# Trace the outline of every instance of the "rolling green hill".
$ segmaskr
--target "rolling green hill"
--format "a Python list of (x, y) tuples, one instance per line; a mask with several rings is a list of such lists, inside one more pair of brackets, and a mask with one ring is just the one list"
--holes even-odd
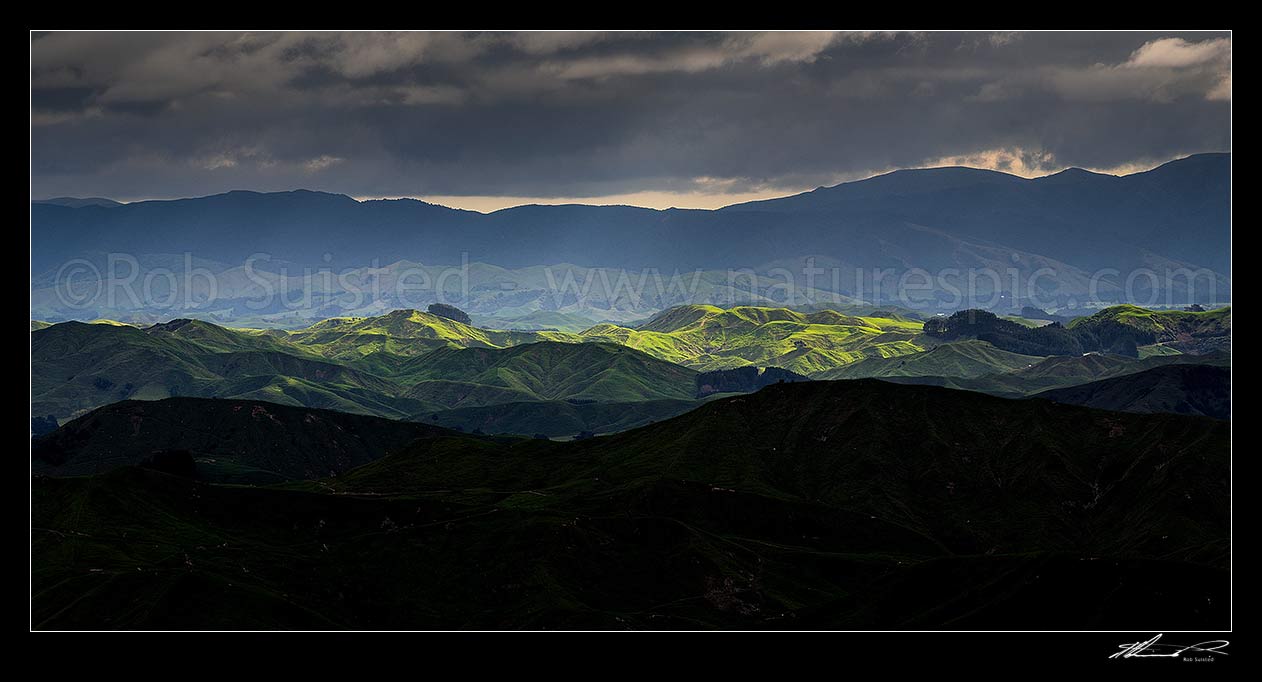
[(1106, 308), (1090, 316), (1074, 318), (1066, 326), (1070, 328), (1088, 327), (1105, 322), (1115, 322), (1137, 329), (1149, 331), (1158, 336), (1160, 340), (1171, 340), (1184, 333), (1195, 333), (1216, 332), (1230, 329), (1231, 307), (1227, 306), (1207, 311), (1163, 310), (1153, 310), (1134, 305), (1126, 304)]
[(500, 348), (543, 341), (578, 342), (578, 337), (560, 332), (497, 331), (477, 328), (448, 318), (414, 310), (397, 310), (379, 317), (349, 318), (332, 318), (317, 323), (305, 329), (289, 332), (286, 340), (329, 358), (355, 360), (380, 353), (405, 357), (414, 357), (445, 346)]
[(754, 394), (712, 401), (687, 414), (620, 434), (572, 442), (456, 436), (424, 439), (339, 477), (272, 488), (210, 485), (146, 469), (126, 468), (92, 478), (32, 480), (32, 620), (34, 628), (644, 628), (1213, 629), (1229, 625), (1229, 423), (1196, 417), (1105, 412), (1044, 401), (1014, 401), (935, 388), (859, 380), (772, 385)]
[(424, 333), (416, 327), (454, 329), (472, 334), (456, 341), (416, 347), (414, 356), (393, 355), (387, 367), (347, 359), (357, 338), (372, 347), (381, 337), (372, 331), (348, 332), (335, 344), (342, 350), (307, 342), (313, 337), (230, 329), (199, 321), (179, 320), (146, 328), (65, 323), (32, 332), (32, 411), (64, 420), (99, 406), (126, 399), (153, 400), (174, 396), (239, 398), (397, 418), (452, 408), (525, 401), (578, 399), (611, 402), (692, 398), (695, 371), (650, 357), (633, 349), (602, 343), (533, 342), (504, 348), (486, 347), (458, 348), (453, 343), (513, 342), (537, 339), (537, 335), (475, 330), (460, 323), (424, 314), (397, 316), (393, 333)]
[[(902, 355), (926, 348), (918, 320), (851, 316), (828, 310), (806, 313), (780, 308), (685, 306), (667, 310), (635, 330), (605, 323), (579, 333), (483, 330), (448, 318), (406, 309), (371, 318), (332, 318), (298, 331), (234, 329), (196, 320), (175, 320), (143, 328), (124, 325), (63, 323), (32, 331), (32, 405), (35, 412), (64, 419), (121, 399), (158, 399), (170, 396), (239, 397), (397, 418), (436, 409), (525, 401), (576, 398), (613, 402), (692, 398), (679, 387), (691, 381), (691, 370), (775, 365), (802, 374), (811, 374), (868, 357)], [(542, 344), (538, 349), (500, 356), (455, 353), (458, 349), (509, 349)], [(622, 353), (581, 348), (593, 344), (597, 348), (614, 344), (630, 349)], [(487, 364), (489, 356), (520, 367)], [(691, 369), (648, 361), (648, 356)], [(542, 347), (555, 357), (542, 357)]]
[(670, 308), (634, 329), (607, 324), (594, 327), (583, 332), (584, 339), (609, 341), (638, 349), (656, 357), (703, 371), (726, 369), (749, 365), (778, 367), (809, 376), (865, 358), (900, 356), (926, 349), (930, 344), (921, 333), (921, 322), (912, 320), (849, 316), (832, 310), (804, 313), (784, 308), (740, 307), (725, 309), (700, 304)]
[[(924, 323), (893, 312), (867, 311), (889, 317), (852, 315), (827, 309), (805, 312), (782, 308), (740, 306), (728, 309), (695, 305), (670, 308), (633, 328), (601, 323), (580, 333), (488, 330), (409, 309), (369, 318), (332, 318), (298, 331), (235, 329), (195, 320), (174, 320), (144, 328), (117, 324), (61, 323), (32, 331), (32, 411), (63, 420), (123, 399), (151, 400), (174, 396), (233, 397), (396, 418), (499, 404), (574, 399), (616, 403), (691, 399), (692, 372), (754, 367), (777, 367), (816, 379), (879, 377), (1015, 396), (1082, 383), (1172, 362), (1198, 362), (1196, 351), (1230, 345), (1230, 308), (1202, 313), (1145, 310), (1129, 306), (1110, 308), (1061, 328), (1057, 323), (1033, 329), (984, 313), (962, 313)], [(1085, 346), (1119, 346), (1145, 358), (1140, 364), (1118, 356), (1067, 352)], [(1059, 354), (1043, 362), (1025, 352)], [(572, 414), (566, 424), (585, 422)], [(512, 428), (526, 428), (518, 418)]]
[(1185, 352), (1204, 354), (1209, 352), (1230, 350), (1231, 318), (1231, 306), (1200, 312), (1168, 310), (1155, 311), (1132, 305), (1120, 305), (1105, 309), (1088, 317), (1080, 317), (1071, 321), (1066, 327), (1075, 333), (1096, 336), (1102, 345), (1121, 335), (1131, 335), (1139, 346), (1159, 344)]
[(154, 400), (172, 396), (222, 397), (252, 397), (281, 403), (387, 416), (406, 416), (412, 403), (391, 407), (384, 400), (397, 391), (392, 383), (378, 376), (336, 363), (272, 336), (224, 328), (204, 322), (180, 320), (144, 329), (129, 326), (88, 324), (73, 322), (61, 323), (32, 333), (32, 408), (35, 414), (53, 414), (59, 419), (75, 416), (95, 407), (125, 399)]

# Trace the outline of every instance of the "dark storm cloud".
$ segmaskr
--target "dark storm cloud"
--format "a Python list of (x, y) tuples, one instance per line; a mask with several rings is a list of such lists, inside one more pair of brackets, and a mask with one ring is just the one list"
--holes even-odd
[(897, 167), (962, 163), (1032, 174), (1074, 165), (1101, 169), (1139, 167), (1193, 152), (1230, 149), (1230, 43), (1227, 35), (1111, 33), (749, 34), (454, 34), (365, 34), (55, 33), (32, 37), (32, 196), (105, 195), (125, 198), (200, 195), (234, 188), (277, 189), (304, 187), (362, 195), (597, 196), (647, 191), (736, 192), (812, 186)]

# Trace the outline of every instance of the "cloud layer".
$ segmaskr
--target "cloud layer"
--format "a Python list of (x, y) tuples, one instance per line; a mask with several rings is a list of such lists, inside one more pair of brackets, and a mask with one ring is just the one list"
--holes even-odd
[(32, 34), (32, 197), (104, 195), (125, 199), (201, 195), (238, 188), (272, 190), (306, 187), (360, 196), (543, 197), (680, 196), (680, 205), (722, 204), (724, 198), (785, 193), (895, 168), (959, 163), (1035, 175), (1073, 165), (1103, 170), (1142, 168), (1185, 154), (1230, 149), (1231, 45), (1228, 35), (1111, 33), (528, 33), (268, 34), (81, 33)]

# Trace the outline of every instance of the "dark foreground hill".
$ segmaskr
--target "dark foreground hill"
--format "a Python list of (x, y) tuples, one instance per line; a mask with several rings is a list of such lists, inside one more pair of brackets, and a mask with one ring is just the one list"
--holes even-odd
[(417, 420), (470, 433), (532, 435), (555, 437), (575, 436), (581, 433), (606, 434), (640, 426), (684, 413), (698, 406), (699, 402), (691, 400), (667, 399), (624, 402), (600, 402), (572, 399), (556, 401), (530, 401), (451, 409), (433, 413), (416, 415)]
[(1197, 417), (1107, 412), (1043, 401), (1009, 400), (941, 388), (859, 380), (775, 384), (751, 395), (716, 400), (681, 416), (621, 434), (567, 443), (528, 439), (428, 438), (334, 479), (269, 488), (212, 485), (145, 469), (127, 468), (94, 478), (33, 480), (33, 623), (35, 628), (576, 628), (848, 628), (1209, 629), (1229, 625), (1229, 423)]
[(1231, 419), (1231, 369), (1226, 367), (1192, 364), (1176, 364), (1075, 386), (1038, 393), (1035, 397), (1101, 409), (1131, 412), (1167, 412), (1181, 414), (1200, 415), (1221, 419)]
[(369, 462), (416, 439), (452, 433), (435, 426), (318, 409), (287, 406), (260, 401), (189, 398), (172, 398), (156, 401), (124, 401), (105, 406), (64, 425), (57, 431), (32, 441), (32, 468), (35, 473), (62, 476), (89, 475), (122, 466), (141, 464), (158, 453), (187, 451), (197, 463), (197, 477), (212, 480), (255, 481), (270, 482), (333, 476)]

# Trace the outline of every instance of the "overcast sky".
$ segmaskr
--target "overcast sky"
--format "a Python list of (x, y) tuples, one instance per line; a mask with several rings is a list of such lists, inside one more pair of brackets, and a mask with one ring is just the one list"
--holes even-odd
[(1122, 33), (657, 33), (458, 33), (348, 34), (88, 33), (31, 34), (32, 197), (103, 196), (124, 200), (200, 196), (239, 188), (265, 191), (307, 188), (365, 197), (411, 196), (481, 211), (528, 202), (578, 201), (706, 208), (791, 193), (900, 168), (969, 164), (1033, 177), (1073, 166), (1123, 174), (1195, 152), (1230, 151), (1231, 47), (1228, 34)]

